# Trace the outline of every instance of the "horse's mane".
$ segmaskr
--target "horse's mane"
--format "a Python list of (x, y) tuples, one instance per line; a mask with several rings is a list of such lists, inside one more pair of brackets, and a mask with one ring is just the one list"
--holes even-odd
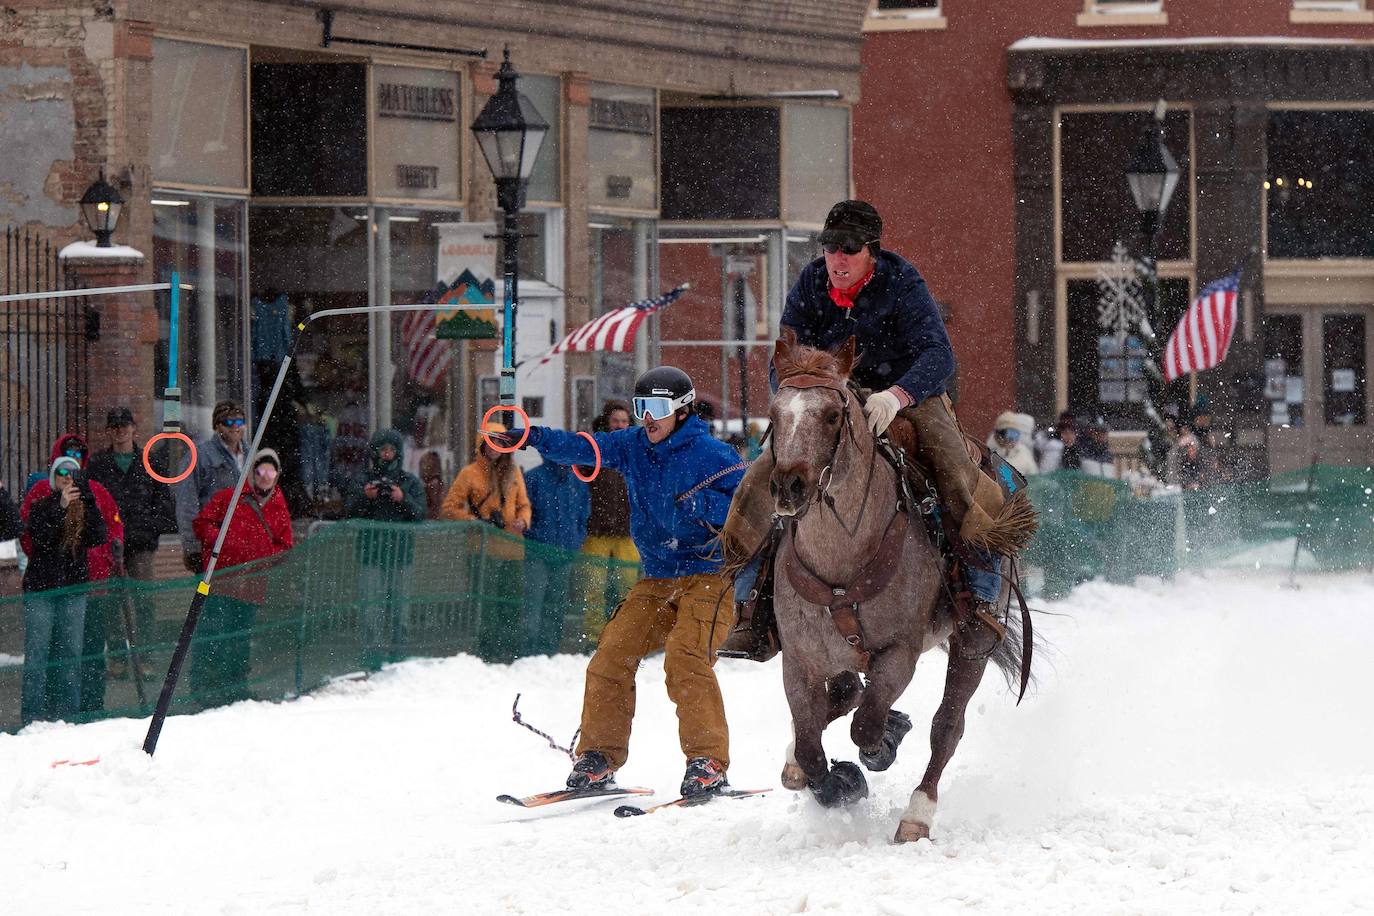
[(816, 375), (834, 378), (838, 380), (843, 378), (839, 361), (836, 355), (827, 351), (799, 344), (794, 344), (786, 348), (781, 347), (776, 350), (773, 359), (774, 368), (779, 382), (798, 375)]

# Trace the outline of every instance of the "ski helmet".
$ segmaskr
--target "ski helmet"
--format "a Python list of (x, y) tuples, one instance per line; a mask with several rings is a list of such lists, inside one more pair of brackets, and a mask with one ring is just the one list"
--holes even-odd
[(695, 398), (695, 390), (691, 379), (684, 371), (676, 367), (664, 365), (647, 371), (636, 380), (634, 391), (633, 410), (636, 420), (642, 420), (646, 414), (657, 420), (662, 420), (691, 403)]

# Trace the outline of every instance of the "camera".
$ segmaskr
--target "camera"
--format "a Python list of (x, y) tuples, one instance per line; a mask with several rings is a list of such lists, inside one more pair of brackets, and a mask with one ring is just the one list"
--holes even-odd
[(372, 486), (377, 488), (379, 497), (383, 493), (389, 494), (392, 486), (396, 485), (395, 481), (383, 476), (368, 481), (368, 486)]

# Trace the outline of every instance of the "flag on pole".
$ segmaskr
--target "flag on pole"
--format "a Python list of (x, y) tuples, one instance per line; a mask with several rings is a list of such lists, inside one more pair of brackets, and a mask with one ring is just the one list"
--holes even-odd
[(639, 301), (612, 310), (570, 332), (551, 349), (539, 358), (538, 364), (543, 365), (560, 353), (574, 351), (578, 352), (599, 351), (627, 352), (632, 349), (637, 331), (647, 317), (661, 310), (674, 302), (690, 289), (690, 284), (683, 284), (656, 297)]
[(1193, 301), (1169, 338), (1164, 352), (1163, 367), (1165, 377), (1169, 382), (1185, 374), (1212, 368), (1224, 360), (1227, 355), (1237, 321), (1236, 317), (1241, 268), (1237, 268), (1235, 272), (1204, 287)]
[[(406, 370), (409, 377), (422, 387), (431, 388), (436, 386), (452, 363), (453, 354), (451, 341), (435, 338), (437, 317), (434, 309), (407, 311), (401, 321), (402, 342), (407, 355)], [(438, 298), (433, 291), (425, 296), (425, 301), (434, 301)]]

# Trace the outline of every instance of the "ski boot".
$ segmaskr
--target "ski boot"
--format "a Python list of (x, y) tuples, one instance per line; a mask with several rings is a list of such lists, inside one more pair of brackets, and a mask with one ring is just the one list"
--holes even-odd
[(680, 789), (681, 796), (685, 798), (695, 798), (721, 792), (728, 787), (725, 771), (715, 759), (707, 757), (696, 757), (689, 760)]
[(614, 773), (604, 755), (598, 751), (587, 751), (578, 757), (566, 781), (567, 788), (579, 790), (595, 788), (600, 789), (615, 789)]

